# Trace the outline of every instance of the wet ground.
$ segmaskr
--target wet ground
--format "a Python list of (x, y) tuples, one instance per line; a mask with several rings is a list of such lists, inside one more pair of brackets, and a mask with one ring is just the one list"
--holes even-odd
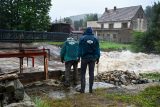
[[(76, 85), (72, 85), (69, 87), (65, 87), (62, 82), (55, 80), (49, 79), (51, 80), (41, 81), (40, 81), (26, 85), (25, 86), (25, 90), (29, 95), (34, 96), (32, 95), (37, 96), (41, 96), (45, 95), (51, 98), (55, 99), (59, 99), (64, 98), (69, 96), (71, 97), (75, 94), (80, 93), (76, 91), (80, 89), (80, 84), (75, 86)], [(108, 88), (115, 87), (114, 85), (106, 83), (100, 82), (94, 82), (93, 89), (94, 90), (100, 88)], [(87, 81), (86, 86), (85, 93), (89, 93), (89, 85)]]
[[(46, 96), (53, 99), (60, 99), (69, 97), (73, 97), (74, 95), (80, 93), (76, 91), (80, 89), (80, 84), (76, 86), (64, 87), (62, 82), (55, 80), (49, 79), (51, 80), (40, 81), (26, 85), (25, 88), (26, 93), (30, 95), (31, 96)], [(143, 84), (135, 84), (125, 85), (117, 86), (112, 84), (101, 82), (94, 82), (93, 88), (93, 92), (98, 89), (107, 89), (107, 93), (137, 93), (144, 90), (146, 88), (151, 86), (160, 85), (160, 82), (155, 82)], [(89, 86), (88, 81), (86, 84), (85, 93), (89, 93)]]

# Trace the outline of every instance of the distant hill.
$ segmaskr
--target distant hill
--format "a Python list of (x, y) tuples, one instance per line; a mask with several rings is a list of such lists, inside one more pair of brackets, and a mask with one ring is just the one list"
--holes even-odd
[[(81, 14), (79, 15), (69, 16), (69, 18), (73, 21), (71, 22), (78, 21), (81, 19), (85, 19), (85, 18), (87, 14)], [(61, 19), (60, 19), (53, 21), (53, 23), (62, 22), (64, 22), (63, 18)], [(102, 14), (98, 14), (98, 18), (100, 18)], [(90, 12), (90, 14), (91, 14), (91, 13)]]
[[(85, 18), (87, 14), (79, 14), (81, 15), (70, 16), (69, 18), (74, 22), (75, 21), (79, 21), (80, 19), (84, 19)], [(98, 14), (98, 18), (101, 17), (102, 14)]]

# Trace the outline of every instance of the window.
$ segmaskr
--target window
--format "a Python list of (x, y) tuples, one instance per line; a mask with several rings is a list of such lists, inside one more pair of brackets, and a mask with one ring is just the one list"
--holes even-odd
[(109, 40), (111, 40), (110, 34), (107, 34), (107, 40), (111, 41)]
[(104, 28), (104, 24), (101, 24), (101, 28)]
[(137, 18), (140, 18), (140, 14), (139, 15), (138, 13)]
[(144, 17), (142, 13), (141, 16), (142, 19)]
[(137, 18), (143, 18), (144, 17), (142, 13), (140, 15), (140, 12), (137, 16)]
[(113, 23), (111, 24), (109, 24), (109, 29), (113, 29)]
[(116, 39), (117, 37), (117, 35), (115, 34), (113, 34), (113, 38)]
[(128, 27), (127, 23), (122, 23), (122, 28), (128, 28)]

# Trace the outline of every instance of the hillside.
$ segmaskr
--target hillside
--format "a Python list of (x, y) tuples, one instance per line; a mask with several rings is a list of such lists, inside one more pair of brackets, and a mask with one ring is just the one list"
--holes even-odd
[[(85, 18), (87, 14), (81, 14), (79, 15), (69, 16), (69, 19), (70, 17), (72, 21), (79, 21), (80, 19), (84, 19)], [(101, 17), (102, 14), (98, 14), (98, 18)]]

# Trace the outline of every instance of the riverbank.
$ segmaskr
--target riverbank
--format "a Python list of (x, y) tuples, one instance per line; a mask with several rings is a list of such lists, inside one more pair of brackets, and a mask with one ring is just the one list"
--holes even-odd
[[(73, 107), (73, 106), (77, 107), (81, 107), (82, 105), (85, 107), (97, 107), (98, 105), (101, 107), (107, 107), (105, 106), (113, 107), (117, 106), (118, 107), (122, 105), (122, 107), (130, 106), (137, 107), (137, 103), (134, 103), (138, 101), (139, 100), (130, 101), (132, 102), (126, 102), (129, 100), (133, 97), (136, 98), (141, 96), (134, 97), (132, 91), (134, 90), (138, 92), (143, 91), (143, 90), (138, 91), (140, 90), (139, 89), (144, 86), (137, 85), (133, 85), (127, 88), (129, 88), (123, 94), (127, 92), (131, 92), (131, 96), (129, 98), (128, 95), (122, 96), (118, 99), (117, 99), (112, 95), (117, 92), (121, 94), (121, 91), (128, 86), (121, 87), (113, 86), (117, 88), (109, 88), (95, 89), (93, 94), (86, 93), (84, 94), (75, 93), (74, 97), (69, 97), (69, 93), (64, 99), (58, 99), (54, 98), (54, 94), (47, 93), (47, 91), (50, 92), (50, 91), (54, 92), (59, 95), (62, 96), (61, 91), (63, 91), (63, 92), (68, 90), (63, 87), (42, 85), (39, 85), (34, 87), (29, 87), (30, 91), (25, 91), (32, 97), (34, 97), (33, 100), (38, 103), (45, 102), (48, 104), (54, 103), (50, 106), (47, 105), (43, 106), (37, 106), (40, 107), (54, 107), (52, 106), (59, 107)], [(140, 73), (156, 72), (160, 72), (160, 56), (155, 54), (135, 53), (129, 52), (131, 51), (117, 51), (105, 52), (101, 52), (101, 56), (99, 64), (95, 66), (95, 76), (99, 73), (110, 71), (119, 70), (126, 71), (126, 70), (130, 71), (134, 71), (137, 75)], [(64, 70), (64, 66), (65, 65), (60, 62), (59, 51), (60, 53), (60, 48), (52, 45), (49, 45), (45, 43), (41, 44), (37, 43), (35, 44), (31, 44), (41, 49), (46, 48), (51, 50), (51, 57), (48, 64), (49, 66), (49, 70), (56, 70), (56, 69), (65, 71)], [(10, 70), (15, 69), (19, 69), (19, 62), (18, 58), (1, 58), (0, 61), (0, 67), (2, 71)], [(35, 66), (33, 69), (31, 62), (31, 60), (29, 60), (29, 65), (27, 68), (27, 62), (25, 58), (24, 60), (24, 72), (36, 72), (38, 71), (43, 72), (43, 66), (42, 58), (38, 57), (35, 61)], [(154, 97), (158, 98), (158, 99), (153, 99), (157, 101), (155, 104), (159, 103), (159, 99), (160, 97), (156, 95), (152, 97)], [(108, 97), (106, 97), (112, 90), (116, 90), (113, 94)], [(4, 53), (6, 52), (10, 52), (10, 50), (4, 51), (5, 50), (0, 50), (0, 52)], [(57, 81), (52, 81), (50, 82), (57, 84), (61, 84)], [(159, 94), (160, 91), (156, 91), (156, 94)], [(10, 47), (15, 46), (15, 45), (10, 44)], [(123, 97), (125, 97), (126, 101), (123, 101)], [(150, 85), (146, 84), (142, 85), (146, 85), (150, 87)], [(137, 90), (132, 88), (137, 87)], [(4, 43), (0, 45), (3, 47)], [(153, 83), (149, 83), (151, 84), (155, 84), (154, 81)], [(88, 76), (88, 71), (87, 73), (87, 78)], [(144, 101), (148, 99), (143, 99)], [(111, 91), (106, 91), (106, 90), (110, 90)], [(34, 95), (33, 93), (29, 92), (34, 92)], [(47, 96), (50, 95), (50, 97)], [(36, 83), (39, 84), (41, 83)]]
[[(41, 95), (39, 94), (35, 96), (34, 97), (32, 92), (32, 98), (38, 106), (39, 107), (152, 107), (158, 107), (160, 103), (160, 84), (158, 83), (149, 83), (147, 84), (133, 85), (117, 87), (99, 88), (95, 90), (94, 90), (92, 94), (88, 93), (80, 94), (81, 93), (76, 93), (73, 95), (67, 94), (65, 97), (56, 99), (58, 98), (54, 97), (55, 96), (49, 97), (46, 95), (44, 90), (43, 92), (41, 89), (40, 93), (44, 93)], [(63, 96), (64, 95), (59, 93), (59, 95)], [(48, 86), (47, 89), (49, 89)], [(67, 91), (66, 89), (65, 93)], [(55, 89), (57, 88), (52, 88)], [(49, 94), (52, 95), (54, 94)]]

